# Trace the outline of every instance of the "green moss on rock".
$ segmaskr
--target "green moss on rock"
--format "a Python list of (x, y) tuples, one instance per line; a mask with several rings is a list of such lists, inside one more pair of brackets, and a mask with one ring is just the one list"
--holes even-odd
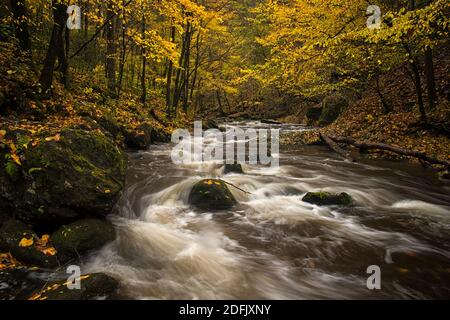
[(195, 184), (190, 193), (189, 198), (189, 203), (199, 209), (203, 210), (214, 211), (225, 210), (229, 209), (234, 206), (237, 202), (225, 182), (221, 180), (211, 179), (207, 179), (199, 182)]
[(14, 203), (14, 210), (20, 219), (32, 225), (50, 227), (72, 222), (87, 216), (96, 216), (103, 217), (110, 213), (119, 197), (125, 182), (126, 163), (124, 154), (118, 147), (113, 140), (106, 136), (99, 130), (88, 131), (74, 128), (62, 130), (59, 140), (46, 141), (42, 138), (40, 143), (35, 146), (30, 146), (24, 150), (22, 165), (22, 178), (14, 183), (0, 169), (0, 208), (6, 203)]
[(99, 248), (110, 242), (115, 240), (116, 235), (114, 227), (108, 222), (95, 219), (84, 219), (68, 225), (63, 226), (51, 235), (52, 242), (58, 252), (58, 257), (63, 260), (66, 260), (72, 258), (76, 258), (80, 255)]
[(233, 173), (242, 174), (244, 173), (241, 164), (225, 164), (224, 169), (224, 174)]
[(321, 206), (334, 206), (332, 205), (341, 206), (347, 206), (352, 204), (353, 200), (351, 196), (346, 193), (336, 194), (325, 192), (310, 192), (303, 197), (302, 201)]
[(333, 123), (348, 106), (348, 102), (346, 98), (339, 94), (335, 94), (324, 99), (322, 103), (322, 112), (319, 119), (319, 125), (327, 125)]

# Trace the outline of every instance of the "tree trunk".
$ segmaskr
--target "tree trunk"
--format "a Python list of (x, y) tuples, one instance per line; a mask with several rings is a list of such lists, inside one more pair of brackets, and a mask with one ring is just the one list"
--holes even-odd
[(188, 109), (189, 103), (189, 92), (190, 70), (190, 63), (191, 41), (193, 32), (191, 27), (187, 38), (186, 53), (184, 71), (184, 84), (183, 95), (184, 99), (183, 104), (183, 111), (186, 113)]
[[(173, 66), (173, 62), (169, 59), (169, 64), (167, 72), (166, 96), (166, 113), (169, 118), (171, 117), (171, 90), (172, 82)], [(176, 30), (174, 26), (171, 29), (171, 39), (172, 43), (175, 43)]]
[(182, 80), (182, 69), (185, 63), (186, 54), (188, 42), (188, 39), (190, 31), (190, 23), (188, 22), (187, 21), (185, 33), (183, 39), (182, 48), (179, 63), (180, 70), (179, 68), (177, 71), (174, 89), (174, 94), (172, 106), (172, 109), (176, 112), (181, 94), (182, 89), (184, 88)]
[(11, 0), (10, 2), (13, 15), (15, 35), (19, 42), (19, 46), (22, 51), (28, 54), (32, 53), (31, 52), (31, 43), (29, 33), (25, 4), (25, 0)]
[(49, 44), (48, 50), (46, 56), (40, 78), (40, 83), (45, 92), (51, 88), (53, 80), (55, 64), (57, 57), (60, 59), (60, 63), (63, 71), (68, 68), (67, 60), (64, 59), (65, 55), (63, 36), (64, 28), (66, 24), (66, 17), (67, 5), (60, 3), (56, 0), (52, 0), (52, 4), (53, 12), (54, 23), (51, 38)]
[(437, 101), (437, 94), (436, 89), (434, 69), (433, 60), (433, 52), (431, 48), (427, 47), (425, 51), (425, 70), (427, 82), (428, 97), (428, 101), (429, 109), (432, 110), (436, 107)]
[(200, 64), (200, 29), (197, 34), (196, 45), (196, 54), (194, 71), (191, 89), (190, 96), (190, 101), (193, 101), (193, 97), (197, 80), (199, 66)]
[[(116, 98), (116, 48), (115, 39), (116, 19), (114, 16), (108, 23), (106, 30), (107, 49), (106, 64), (106, 71), (107, 83), (109, 94), (112, 98)], [(107, 16), (108, 17), (115, 15), (112, 1), (108, 1)]]
[(383, 107), (384, 114), (389, 114), (391, 111), (392, 113), (392, 107), (386, 100), (386, 99), (383, 94), (382, 91), (380, 83), (380, 76), (378, 73), (376, 76), (376, 91), (379, 97)]
[(409, 55), (409, 65), (413, 74), (413, 80), (416, 92), (418, 103), (421, 121), (425, 122), (427, 121), (427, 117), (424, 105), (422, 87), (421, 77), (420, 75), (419, 64), (417, 60), (413, 55), (412, 51), (408, 44), (403, 43), (403, 46), (406, 51)]
[[(141, 91), (142, 89), (141, 102), (145, 105), (146, 103), (147, 96), (146, 79), (146, 66), (147, 62), (146, 55), (146, 50), (144, 46), (142, 48), (142, 64), (141, 85)], [(142, 19), (142, 39), (145, 39), (146, 24), (145, 23), (145, 17), (143, 14)]]
[[(123, 8), (122, 15), (121, 30), (122, 30), (121, 35), (122, 39), (121, 54), (119, 66), (119, 80), (117, 94), (118, 100), (120, 96), (122, 88), (123, 78), (125, 65), (126, 55), (126, 26), (125, 15), (125, 11)], [(123, 0), (123, 5), (125, 5), (125, 0)]]
[(422, 86), (419, 68), (417, 63), (415, 62), (411, 62), (410, 65), (413, 73), (414, 81), (418, 102), (419, 109), (421, 120), (425, 122), (427, 121), (427, 117), (424, 105), (423, 98)]

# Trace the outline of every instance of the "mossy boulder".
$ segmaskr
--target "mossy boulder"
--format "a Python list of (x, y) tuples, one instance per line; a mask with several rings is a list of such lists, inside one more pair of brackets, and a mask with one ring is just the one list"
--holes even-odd
[(131, 149), (140, 150), (147, 150), (150, 146), (152, 142), (152, 137), (153, 127), (146, 123), (139, 126), (134, 130), (127, 130), (124, 135), (125, 139), (124, 142), (127, 147)]
[(151, 133), (151, 139), (152, 143), (167, 143), (171, 141), (171, 136), (161, 128), (155, 127), (154, 127)]
[(347, 206), (352, 204), (353, 200), (351, 196), (346, 193), (337, 194), (325, 192), (310, 192), (303, 197), (302, 201), (321, 206)]
[(56, 281), (48, 284), (41, 290), (38, 290), (27, 299), (34, 300), (88, 300), (113, 299), (119, 286), (119, 282), (110, 276), (100, 273), (92, 274), (82, 275), (80, 278), (80, 289), (68, 289), (67, 280)]
[(325, 98), (322, 103), (322, 112), (319, 119), (319, 125), (327, 125), (333, 123), (340, 116), (344, 109), (348, 107), (348, 103), (347, 99), (343, 96), (339, 94), (335, 94)]
[(224, 169), (224, 174), (235, 173), (239, 174), (243, 174), (244, 173), (241, 164), (236, 163), (234, 164), (225, 164)]
[(7, 220), (0, 229), (0, 251), (9, 252), (18, 260), (23, 263), (30, 265), (34, 265), (42, 267), (52, 267), (57, 265), (58, 261), (55, 254), (49, 256), (35, 246), (39, 239), (38, 237), (28, 226), (21, 222), (16, 220)]
[(165, 143), (170, 142), (170, 136), (161, 128), (159, 128), (147, 122), (144, 122), (135, 129), (123, 128), (124, 144), (129, 148), (135, 150), (148, 150), (151, 144), (158, 143), (156, 142)]
[(100, 116), (95, 116), (94, 119), (99, 125), (115, 139), (118, 135), (120, 132), (120, 125), (112, 115), (108, 113), (105, 113)]
[(215, 179), (206, 179), (199, 182), (195, 184), (190, 193), (189, 198), (189, 203), (195, 207), (202, 210), (213, 211), (227, 210), (237, 204), (237, 202), (227, 185), (224, 181)]
[[(14, 212), (19, 219), (34, 226), (49, 228), (72, 222), (84, 217), (92, 216), (103, 217), (110, 213), (120, 195), (125, 182), (126, 163), (124, 154), (113, 141), (99, 130), (65, 129), (57, 135), (42, 133), (38, 143), (34, 145), (30, 143), (22, 151), (22, 165), (18, 169), (16, 178), (0, 167), (0, 208)], [(20, 131), (8, 132), (13, 141), (19, 146), (23, 137)]]
[(108, 222), (95, 219), (85, 219), (62, 227), (51, 235), (52, 242), (58, 252), (58, 257), (63, 261), (73, 258), (77, 258), (78, 256), (93, 250), (98, 249), (110, 242), (115, 240), (116, 234), (114, 227)]

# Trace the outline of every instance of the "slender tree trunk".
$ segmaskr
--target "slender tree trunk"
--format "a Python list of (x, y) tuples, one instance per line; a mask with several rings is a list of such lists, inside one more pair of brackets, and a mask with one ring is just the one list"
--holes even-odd
[(191, 27), (191, 30), (190, 30), (187, 38), (186, 53), (184, 72), (185, 76), (184, 77), (184, 85), (183, 94), (184, 98), (183, 105), (183, 111), (186, 113), (188, 109), (189, 103), (189, 92), (190, 70), (190, 63), (191, 41), (193, 32)]
[[(114, 16), (109, 22), (106, 29), (107, 46), (106, 67), (106, 74), (108, 86), (109, 95), (114, 98), (116, 98), (116, 56), (115, 58), (116, 52), (115, 35), (116, 23), (116, 19)], [(114, 15), (114, 10), (112, 0), (108, 1), (107, 13), (107, 17)]]
[(52, 7), (54, 22), (51, 38), (49, 44), (48, 50), (46, 56), (40, 78), (40, 83), (45, 92), (51, 88), (53, 80), (55, 64), (57, 57), (60, 59), (60, 63), (63, 70), (68, 66), (64, 63), (68, 63), (64, 60), (65, 53), (63, 37), (64, 28), (66, 24), (66, 17), (67, 5), (60, 3), (56, 0), (52, 0)]
[[(166, 113), (169, 118), (171, 117), (171, 91), (172, 81), (173, 67), (173, 63), (170, 59), (168, 64), (169, 64), (167, 72), (166, 96)], [(172, 43), (175, 43), (176, 30), (174, 26), (171, 29), (171, 39)]]
[(419, 109), (421, 117), (421, 120), (426, 122), (427, 118), (423, 100), (423, 96), (421, 79), (420, 74), (419, 68), (416, 62), (409, 63), (412, 70), (414, 79), (414, 83), (416, 91), (418, 102)]
[[(426, 122), (427, 120), (426, 110), (425, 110), (423, 97), (422, 84), (419, 66), (419, 62), (415, 58), (413, 55), (412, 51), (408, 44), (403, 44), (403, 46), (408, 53), (410, 58), (409, 61), (409, 65), (411, 69), (413, 76), (413, 80), (416, 91), (418, 105), (419, 107), (420, 117), (422, 121)], [(412, 4), (410, 2), (410, 5), (414, 4), (414, 0), (411, 0)]]
[(200, 29), (197, 34), (196, 45), (196, 54), (194, 71), (192, 83), (191, 88), (190, 97), (190, 101), (193, 101), (193, 97), (197, 80), (198, 71), (200, 63)]
[(186, 25), (186, 30), (183, 39), (182, 48), (179, 63), (180, 69), (177, 70), (176, 78), (175, 82), (174, 95), (172, 106), (173, 110), (177, 110), (180, 97), (182, 89), (183, 89), (182, 76), (182, 69), (184, 64), (187, 47), (188, 43), (188, 39), (190, 30), (190, 24), (189, 21)]
[[(125, 14), (125, 10), (123, 10), (122, 13), (123, 17), (121, 18), (123, 19), (121, 25), (122, 30), (121, 35), (122, 39), (121, 54), (119, 68), (119, 79), (117, 97), (120, 98), (120, 96), (122, 88), (123, 79), (126, 56), (126, 27)], [(125, 0), (123, 0), (123, 5), (125, 5)]]
[(392, 107), (387, 101), (384, 95), (383, 94), (380, 83), (380, 76), (378, 73), (376, 76), (376, 91), (379, 97), (383, 107), (384, 114), (388, 114), (388, 113), (392, 112)]
[(27, 17), (25, 0), (11, 0), (10, 2), (11, 8), (13, 15), (15, 35), (19, 42), (19, 46), (22, 51), (28, 54), (32, 53), (31, 52), (31, 43), (29, 33)]
[[(147, 96), (146, 77), (146, 66), (147, 62), (146, 55), (146, 50), (144, 46), (142, 48), (142, 64), (141, 85), (141, 91), (142, 89), (141, 102), (145, 105), (146, 103)], [(142, 20), (142, 39), (145, 39), (145, 34), (146, 28), (145, 17), (143, 13)]]
[(435, 108), (438, 101), (436, 89), (435, 78), (433, 59), (433, 52), (431, 48), (427, 47), (425, 51), (425, 71), (427, 82), (428, 97), (428, 101), (429, 109), (432, 110)]
[(64, 41), (63, 39), (59, 40), (65, 44), (60, 46), (59, 45), (58, 54), (58, 60), (60, 64), (61, 70), (61, 83), (65, 86), (66, 90), (70, 85), (69, 64), (68, 58), (69, 54), (70, 46), (70, 37), (69, 30), (68, 28), (64, 28)]

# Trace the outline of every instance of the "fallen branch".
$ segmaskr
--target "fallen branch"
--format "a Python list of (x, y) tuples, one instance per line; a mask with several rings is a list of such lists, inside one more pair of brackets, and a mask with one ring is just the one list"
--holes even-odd
[(229, 185), (247, 194), (252, 195), (252, 193), (246, 191), (236, 186), (235, 185), (228, 182), (224, 181), (224, 183)]
[(389, 151), (404, 156), (413, 157), (425, 162), (436, 165), (440, 165), (445, 166), (448, 168), (450, 167), (450, 162), (427, 156), (425, 153), (410, 150), (381, 143), (373, 143), (362, 141), (358, 141), (352, 138), (344, 137), (336, 137), (330, 136), (329, 138), (335, 142), (342, 143), (355, 146), (360, 149), (367, 150), (378, 150)]
[(319, 131), (321, 139), (335, 152), (343, 157), (343, 158), (352, 162), (356, 162), (356, 160), (352, 158), (348, 152), (344, 150), (335, 142), (328, 136), (325, 134)]

